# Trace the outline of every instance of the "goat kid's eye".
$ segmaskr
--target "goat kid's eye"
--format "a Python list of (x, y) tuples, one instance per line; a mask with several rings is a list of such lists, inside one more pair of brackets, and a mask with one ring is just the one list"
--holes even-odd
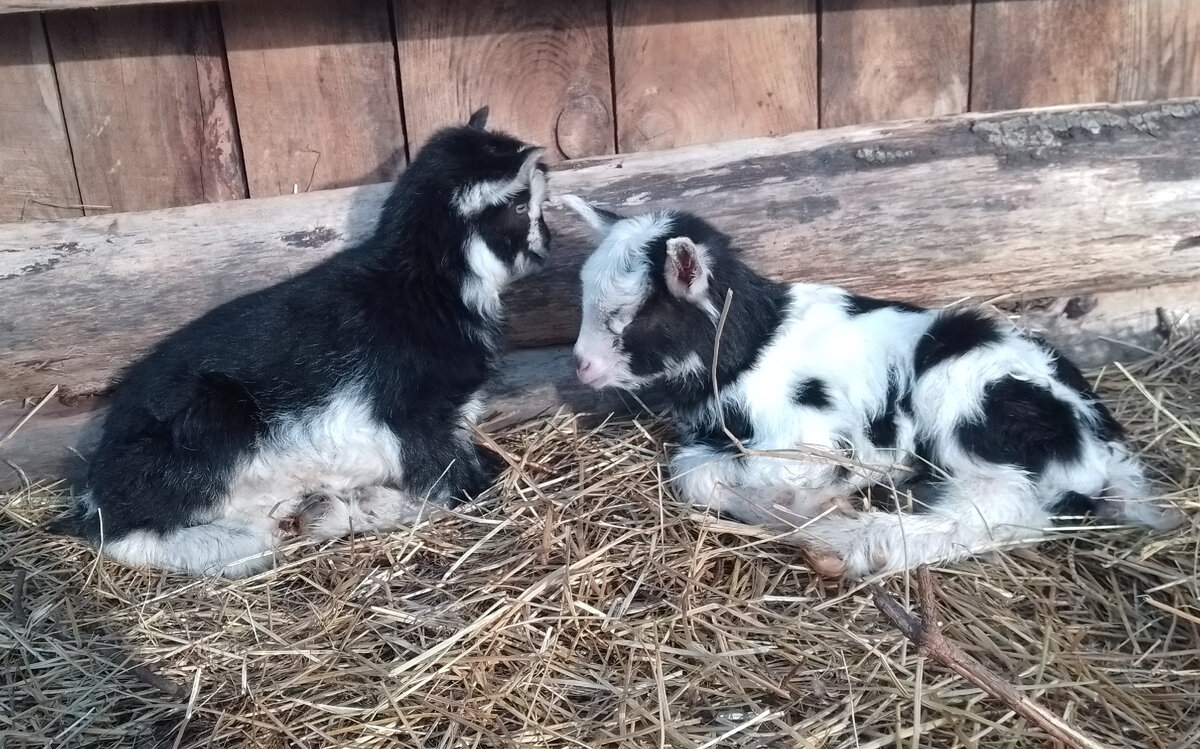
[(522, 203), (515, 206), (514, 209), (516, 213), (522, 215), (527, 213), (529, 208), (528, 203)]

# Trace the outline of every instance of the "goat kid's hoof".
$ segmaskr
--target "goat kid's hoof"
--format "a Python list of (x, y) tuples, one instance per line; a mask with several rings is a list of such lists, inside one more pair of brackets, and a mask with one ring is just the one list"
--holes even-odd
[(828, 501), (826, 508), (830, 514), (849, 517), (857, 516), (858, 512), (848, 497), (840, 496)]
[(331, 497), (321, 493), (313, 493), (305, 496), (293, 513), (280, 519), (278, 525), (279, 533), (285, 538), (290, 538), (306, 536), (314, 523), (326, 515), (330, 507)]
[(831, 552), (808, 550), (804, 554), (807, 565), (818, 576), (826, 578), (840, 578), (846, 575), (846, 563), (835, 554)]

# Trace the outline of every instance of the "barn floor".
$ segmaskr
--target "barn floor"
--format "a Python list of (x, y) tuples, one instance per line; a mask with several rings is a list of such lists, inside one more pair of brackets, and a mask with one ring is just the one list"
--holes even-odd
[[(878, 612), (865, 588), (816, 580), (784, 544), (705, 523), (672, 502), (663, 482), (663, 428), (650, 420), (588, 429), (561, 415), (498, 434), (500, 443), (525, 461), (508, 472), (500, 500), (436, 519), (412, 532), (294, 549), (288, 565), (257, 578), (235, 582), (188, 579), (120, 568), (76, 543), (36, 531), (62, 497), (51, 487), (0, 497), (0, 733), (3, 747), (391, 747), (651, 747), (1045, 747), (1045, 736), (955, 674), (924, 658)], [(1200, 503), (1200, 337), (1190, 337), (1142, 366), (1098, 372), (1101, 392), (1131, 429), (1168, 494), (1188, 509), (1193, 525), (1158, 538), (1133, 530), (1084, 527), (1040, 545), (932, 572), (946, 634), (1033, 699), (1108, 746), (1184, 747), (1200, 732), (1200, 551), (1195, 530)], [(911, 609), (917, 593), (912, 581), (896, 577), (883, 586)]]

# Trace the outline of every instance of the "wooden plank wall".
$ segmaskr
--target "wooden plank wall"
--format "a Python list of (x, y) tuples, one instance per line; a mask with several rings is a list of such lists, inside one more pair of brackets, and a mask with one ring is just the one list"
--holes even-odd
[[(1045, 105), (1200, 95), (1200, 1), (1178, 0), (577, 0), (563, 4), (530, 0), (230, 0), (0, 15), (0, 223), (278, 195), (387, 180), (434, 129), (489, 103), (495, 123), (547, 146), (553, 160), (654, 149), (882, 120)], [(0, 10), (80, 4), (58, 0), (25, 5), (0, 0)]]

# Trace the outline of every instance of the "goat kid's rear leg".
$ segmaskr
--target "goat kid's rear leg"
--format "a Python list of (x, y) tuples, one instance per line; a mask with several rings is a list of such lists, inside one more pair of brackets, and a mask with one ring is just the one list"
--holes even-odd
[(998, 467), (986, 475), (951, 478), (941, 483), (939, 495), (927, 513), (917, 514), (870, 511), (853, 517), (827, 516), (806, 524), (797, 534), (815, 551), (836, 554), (844, 564), (846, 576), (861, 578), (876, 573), (898, 572), (922, 565), (959, 560), (988, 549), (997, 544), (1041, 538), (1051, 518), (1039, 501), (1033, 483), (1019, 471)]
[(1111, 443), (1107, 447), (1110, 452), (1107, 468), (1106, 488), (1096, 502), (1096, 515), (1120, 522), (1140, 525), (1159, 531), (1170, 531), (1186, 522), (1186, 516), (1176, 507), (1167, 502), (1149, 500), (1153, 493), (1140, 463), (1130, 455), (1123, 445)]

